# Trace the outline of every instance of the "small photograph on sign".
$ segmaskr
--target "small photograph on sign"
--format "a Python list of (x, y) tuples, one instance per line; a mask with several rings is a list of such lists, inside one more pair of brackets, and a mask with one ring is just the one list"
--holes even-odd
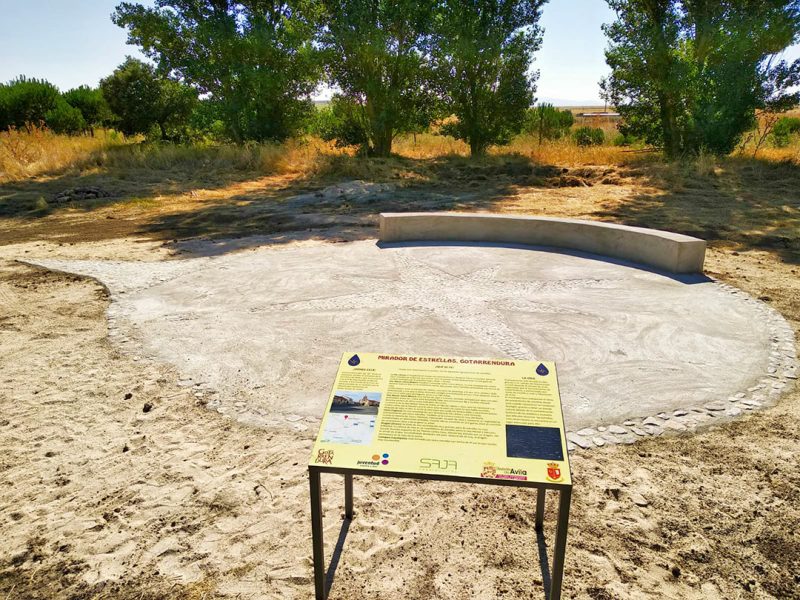
[(334, 395), (330, 409), (330, 413), (344, 413), (352, 415), (377, 415), (380, 407), (381, 399), (381, 392), (337, 390)]
[(542, 427), (511, 425), (506, 425), (506, 453), (508, 457), (531, 459), (564, 461), (560, 429), (555, 427)]
[(368, 445), (372, 443), (375, 426), (375, 416), (367, 415), (330, 414), (320, 440), (321, 442), (326, 443), (348, 444), (355, 445)]

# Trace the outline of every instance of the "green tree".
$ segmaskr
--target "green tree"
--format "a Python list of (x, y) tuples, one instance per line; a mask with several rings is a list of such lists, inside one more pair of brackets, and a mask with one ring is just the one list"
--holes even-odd
[(59, 98), (55, 107), (48, 111), (45, 115), (45, 123), (54, 133), (73, 135), (81, 133), (85, 131), (87, 126), (86, 122), (81, 113), (81, 111), (67, 103), (63, 98)]
[(310, 132), (327, 141), (335, 141), (338, 147), (351, 146), (359, 146), (365, 151), (368, 145), (368, 139), (363, 108), (348, 98), (337, 94), (332, 97), (329, 105), (318, 110), (310, 128)]
[(288, 0), (281, 2), (266, 0), (156, 0), (153, 9), (129, 2), (120, 3), (112, 17), (115, 23), (129, 30), (129, 42), (139, 45), (148, 56), (156, 61), (161, 72), (172, 74), (193, 86), (212, 103), (216, 105), (230, 137), (237, 142), (249, 140), (284, 139), (299, 132), (314, 109), (310, 96), (322, 75), (319, 54), (313, 44), (316, 16), (315, 0)]
[(437, 18), (435, 41), (431, 52), (437, 76), (436, 80), (446, 104), (457, 119), (446, 131), (470, 144), (471, 155), (482, 156), (491, 144), (506, 143), (522, 128), (526, 111), (534, 103), (535, 83), (538, 73), (530, 71), (534, 53), (540, 48), (542, 35), (539, 25), (541, 9), (546, 0), (441, 0)]
[(556, 108), (551, 104), (543, 103), (526, 111), (523, 129), (526, 133), (538, 136), (539, 144), (542, 144), (543, 140), (555, 140), (563, 138), (574, 124), (574, 114), (569, 110)]
[(180, 137), (189, 120), (193, 109), (197, 102), (197, 96), (195, 90), (184, 84), (159, 76), (153, 66), (130, 57), (109, 76), (101, 81), (100, 86), (104, 97), (117, 119), (117, 126), (125, 135), (148, 134), (156, 125), (163, 140)]
[(797, 84), (800, 61), (790, 65), (774, 60), (777, 54), (797, 40), (800, 29), (800, 3), (795, 0), (606, 0), (616, 12), (616, 21), (603, 27), (611, 43), (605, 57), (613, 73), (600, 84), (624, 119), (621, 131), (663, 148), (669, 157), (694, 154), (703, 149), (719, 154), (728, 154), (755, 121), (756, 109), (795, 104), (800, 98), (791, 88)]
[(55, 110), (61, 99), (60, 93), (57, 87), (44, 80), (22, 76), (5, 84), (0, 85), (0, 129), (17, 128), (26, 128), (45, 124), (47, 112)]
[(109, 122), (112, 117), (111, 111), (100, 89), (84, 85), (71, 89), (63, 94), (64, 100), (71, 106), (80, 111), (86, 127), (94, 135), (94, 128), (99, 127)]
[(433, 0), (322, 0), (324, 20), (320, 41), (325, 50), (328, 74), (332, 83), (341, 90), (341, 95), (360, 108), (359, 120), (366, 134), (369, 153), (378, 156), (387, 156), (391, 153), (392, 143), (398, 133), (418, 130), (421, 122), (428, 118), (427, 108), (432, 104), (426, 55), (430, 39), (434, 5)]

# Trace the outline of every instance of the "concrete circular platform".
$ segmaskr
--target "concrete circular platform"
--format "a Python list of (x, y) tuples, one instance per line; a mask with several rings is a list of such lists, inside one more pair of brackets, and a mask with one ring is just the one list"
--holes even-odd
[(793, 333), (778, 312), (740, 292), (700, 276), (669, 276), (601, 258), (529, 248), (431, 244), (379, 247), (373, 240), (342, 244), (312, 243), (288, 247), (272, 247), (218, 257), (156, 263), (41, 261), (41, 265), (96, 277), (110, 288), (114, 300), (109, 311), (112, 337), (133, 353), (172, 363), (179, 369), (184, 384), (218, 391), (211, 404), (246, 421), (267, 424), (315, 419), (321, 414), (342, 351), (375, 352), (555, 360), (558, 366), (566, 423), (578, 445), (601, 445), (667, 429), (686, 429), (723, 415), (733, 416), (773, 400), (795, 375)]

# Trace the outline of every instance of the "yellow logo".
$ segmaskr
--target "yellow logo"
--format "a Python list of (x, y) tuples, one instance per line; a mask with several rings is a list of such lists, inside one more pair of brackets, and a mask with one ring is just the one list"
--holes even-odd
[(319, 449), (316, 457), (315, 464), (332, 464), (334, 455), (334, 450), (327, 450)]

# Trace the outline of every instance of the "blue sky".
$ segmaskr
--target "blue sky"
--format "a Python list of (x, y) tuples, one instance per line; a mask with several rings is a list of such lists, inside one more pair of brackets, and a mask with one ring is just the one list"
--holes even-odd
[[(0, 0), (0, 81), (7, 81), (21, 74), (47, 79), (64, 90), (83, 84), (94, 85), (123, 61), (126, 55), (142, 56), (135, 47), (126, 46), (126, 32), (115, 26), (109, 18), (119, 0)], [(535, 66), (541, 73), (536, 97), (557, 104), (599, 104), (597, 81), (607, 72), (603, 54), (606, 42), (600, 28), (601, 24), (614, 18), (604, 0), (552, 0), (545, 6), (542, 25), (545, 29), (543, 47), (537, 55)], [(797, 58), (800, 54), (796, 47), (787, 52), (787, 58)]]

